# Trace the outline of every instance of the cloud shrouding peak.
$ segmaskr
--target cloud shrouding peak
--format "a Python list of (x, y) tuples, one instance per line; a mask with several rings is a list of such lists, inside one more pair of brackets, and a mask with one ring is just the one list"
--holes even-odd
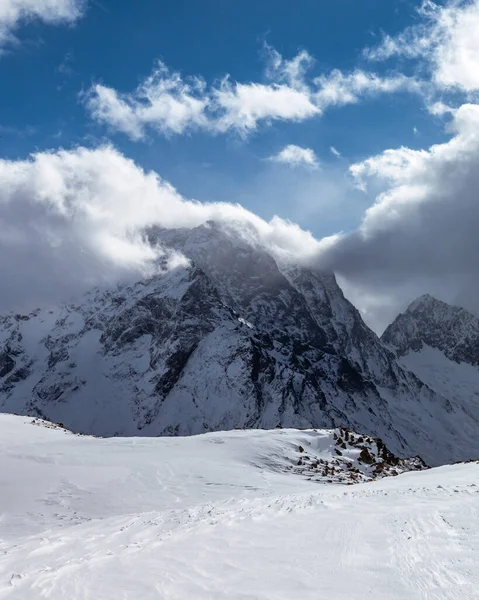
[(18, 41), (14, 34), (15, 30), (24, 22), (34, 19), (40, 20), (48, 24), (52, 24), (71, 23), (77, 20), (82, 14), (86, 1), (84, 0), (1, 0), (0, 5), (0, 54), (6, 46), (18, 43)]
[(224, 133), (232, 131), (243, 137), (256, 130), (260, 124), (268, 124), (274, 121), (299, 122), (319, 116), (330, 106), (341, 106), (357, 102), (362, 98), (404, 91), (416, 93), (420, 92), (418, 83), (414, 79), (400, 75), (382, 76), (357, 70), (346, 75), (337, 70), (314, 78), (308, 75), (314, 63), (313, 58), (304, 50), (290, 60), (286, 60), (274, 49), (268, 47), (268, 61), (264, 81), (236, 82), (227, 74), (221, 81), (208, 85), (202, 77), (184, 77), (178, 72), (172, 72), (160, 61), (151, 74), (132, 93), (123, 93), (98, 82), (82, 97), (93, 119), (136, 140), (144, 139), (149, 131), (167, 135), (187, 133), (198, 129), (213, 134)]
[(292, 224), (277, 218), (267, 222), (238, 205), (226, 203), (204, 204), (184, 199), (174, 188), (153, 172), (146, 172), (113, 148), (108, 146), (92, 150), (81, 148), (70, 151), (39, 153), (24, 161), (0, 161), (0, 280), (9, 281), (2, 294), (0, 312), (13, 309), (20, 311), (65, 299), (97, 284), (110, 284), (153, 273), (157, 259), (165, 255), (165, 249), (151, 246), (144, 237), (146, 228), (156, 225), (167, 228), (194, 227), (209, 220), (213, 220), (233, 225), (278, 255), (300, 256), (313, 252), (318, 243), (309, 233)]
[(404, 304), (425, 292), (478, 310), (479, 284), (479, 254), (477, 190), (479, 186), (479, 105), (467, 104), (455, 112), (451, 140), (425, 150), (391, 149), (351, 166), (351, 172), (366, 188), (372, 183), (381, 190), (372, 206), (366, 211), (361, 226), (351, 233), (335, 235), (319, 241), (299, 227), (276, 217), (267, 222), (238, 205), (229, 203), (201, 203), (185, 199), (156, 173), (144, 171), (112, 147), (39, 153), (24, 161), (0, 161), (0, 279), (9, 282), (2, 295), (0, 310), (30, 308), (73, 295), (95, 284), (110, 283), (154, 272), (156, 259), (165, 255), (165, 249), (149, 246), (144, 237), (145, 228), (156, 225), (167, 228), (193, 227), (212, 219), (233, 226), (278, 257), (307, 263), (337, 272), (348, 295), (362, 311), (369, 323), (379, 330), (390, 321)]
[(319, 162), (315, 153), (311, 148), (305, 148), (291, 144), (282, 149), (278, 154), (271, 156), (269, 160), (274, 162), (288, 164), (294, 167), (299, 166), (303, 166), (308, 168), (317, 169), (319, 166)]
[(477, 34), (479, 27), (479, 0), (449, 0), (443, 6), (429, 0), (425, 0), (419, 8), (420, 22), (395, 36), (386, 35), (379, 46), (366, 51), (366, 56), (372, 60), (386, 60), (394, 56), (400, 56), (410, 59), (419, 59), (423, 63), (428, 64), (433, 82), (441, 89), (453, 88), (467, 93), (479, 90), (479, 38)]

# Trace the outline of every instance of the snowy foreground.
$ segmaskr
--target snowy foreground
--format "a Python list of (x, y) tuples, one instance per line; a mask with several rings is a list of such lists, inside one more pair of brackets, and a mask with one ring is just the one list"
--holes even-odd
[[(75, 600), (212, 600), (216, 599), (249, 600), (379, 600), (450, 599), (471, 600), (479, 598), (479, 463), (470, 463), (410, 473), (355, 485), (328, 483), (296, 468), (299, 459), (319, 460), (336, 455), (329, 433), (291, 430), (261, 431), (237, 431), (186, 438), (95, 439), (37, 425), (30, 419), (0, 414), (0, 598)], [(354, 450), (345, 452), (353, 458)]]

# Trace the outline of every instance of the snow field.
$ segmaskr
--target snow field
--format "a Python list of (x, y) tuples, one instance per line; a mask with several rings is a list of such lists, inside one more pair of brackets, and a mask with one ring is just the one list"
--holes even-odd
[(32, 419), (0, 414), (0, 598), (74, 600), (213, 600), (217, 599), (250, 600), (338, 599), (357, 600), (477, 600), (479, 593), (479, 463), (469, 463), (410, 473), (356, 485), (328, 484), (288, 468), (306, 453), (324, 460), (333, 458), (332, 432), (285, 430), (217, 433), (188, 438), (136, 438), (96, 439), (32, 424)]

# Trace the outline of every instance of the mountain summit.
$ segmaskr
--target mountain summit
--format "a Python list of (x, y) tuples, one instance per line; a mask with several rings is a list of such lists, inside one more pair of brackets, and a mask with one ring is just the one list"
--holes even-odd
[(382, 336), (382, 341), (396, 350), (399, 355), (403, 355), (412, 350), (418, 351), (426, 345), (440, 351), (451, 360), (460, 363), (467, 363), (475, 366), (479, 366), (479, 318), (463, 308), (452, 306), (429, 295), (423, 295), (410, 304), (406, 311), (398, 316), (392, 324), (387, 328)]
[[(383, 334), (382, 341), (397, 354), (399, 363), (412, 372), (438, 394), (449, 399), (453, 407), (459, 407), (468, 416), (464, 422), (464, 439), (476, 439), (479, 420), (479, 318), (463, 308), (449, 305), (426, 294), (414, 301), (403, 314), (399, 315)], [(451, 413), (451, 421), (457, 417)]]

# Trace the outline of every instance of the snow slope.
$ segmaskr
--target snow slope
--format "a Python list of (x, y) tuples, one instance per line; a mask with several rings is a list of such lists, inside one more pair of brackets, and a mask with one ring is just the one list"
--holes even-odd
[(400, 359), (402, 364), (409, 370), (413, 372), (432, 388), (445, 397), (450, 398), (452, 402), (461, 404), (474, 422), (479, 422), (479, 368), (464, 362), (458, 363), (447, 358), (441, 350), (425, 345), (418, 351), (411, 350)]
[[(479, 586), (477, 559), (479, 552), (479, 464), (473, 463), (437, 468), (355, 485), (328, 484), (291, 469), (304, 454), (330, 460), (336, 455), (335, 432), (285, 430), (215, 433), (187, 438), (133, 438), (99, 439), (79, 436), (33, 424), (31, 419), (0, 415), (0, 448), (2, 459), (2, 492), (0, 496), (0, 599), (7, 599), (144, 600), (245, 600), (338, 599), (405, 600), (474, 600)], [(352, 460), (357, 460), (352, 446), (344, 453)]]

